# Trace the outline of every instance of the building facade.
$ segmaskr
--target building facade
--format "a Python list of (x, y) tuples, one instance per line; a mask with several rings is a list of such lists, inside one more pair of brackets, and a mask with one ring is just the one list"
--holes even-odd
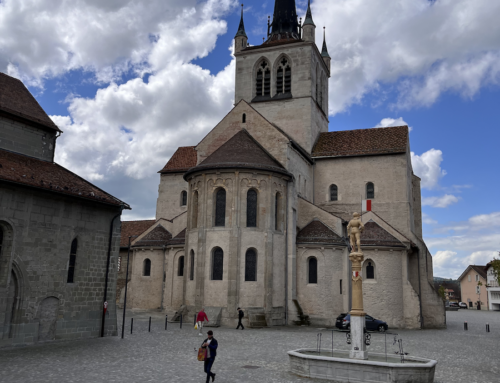
[[(412, 173), (408, 126), (350, 131), (328, 131), (328, 80), (330, 76), (330, 58), (325, 40), (320, 51), (315, 42), (315, 27), (310, 7), (302, 24), (298, 22), (294, 0), (277, 0), (267, 39), (262, 45), (249, 46), (242, 16), (235, 40), (236, 73), (235, 106), (196, 146), (179, 148), (161, 171), (156, 223), (134, 242), (134, 272), (131, 282), (134, 307), (193, 312), (203, 307), (220, 308), (222, 324), (236, 325), (238, 306), (252, 314), (246, 319), (252, 325), (253, 318), (263, 318), (266, 325), (298, 324), (306, 317), (309, 324), (332, 326), (337, 315), (350, 310), (350, 271), (347, 223), (353, 213), (361, 210), (362, 200), (369, 200), (372, 206), (361, 215), (366, 228), (362, 241), (363, 252), (364, 304), (368, 314), (387, 321), (390, 327), (413, 328), (446, 326), (444, 305), (433, 286), (432, 258), (422, 238), (420, 179)], [(140, 292), (147, 285), (154, 286), (155, 299)]]
[(487, 282), (486, 287), (487, 292), (488, 308), (489, 310), (500, 311), (500, 286), (497, 279), (492, 266), (491, 263), (486, 265)]
[[(121, 212), (127, 205), (59, 165), (53, 162), (56, 139), (62, 133), (19, 80), (0, 73), (0, 332), (0, 347), (29, 344), (46, 341), (116, 335), (115, 287)], [(109, 304), (106, 313), (103, 306), (106, 300)]]
[(487, 280), (486, 266), (478, 265), (469, 265), (458, 279), (460, 283), (462, 301), (467, 304), (469, 309), (476, 308), (479, 310), (488, 310), (488, 303)]

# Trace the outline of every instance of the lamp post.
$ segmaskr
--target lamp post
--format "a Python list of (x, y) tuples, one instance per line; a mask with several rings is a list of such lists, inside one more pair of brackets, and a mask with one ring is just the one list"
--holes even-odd
[(122, 328), (122, 332), (121, 337), (123, 340), (124, 336), (125, 319), (126, 313), (127, 291), (128, 285), (128, 276), (129, 268), (130, 254), (131, 238), (135, 238), (139, 236), (136, 235), (134, 236), (129, 236), (128, 247), (127, 261), (126, 278), (125, 285), (124, 302), (123, 311)]

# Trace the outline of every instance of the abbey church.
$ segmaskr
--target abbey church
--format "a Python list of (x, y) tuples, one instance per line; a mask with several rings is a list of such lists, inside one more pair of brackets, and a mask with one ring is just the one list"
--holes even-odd
[(236, 325), (238, 306), (247, 313), (245, 319), (250, 326), (309, 324), (332, 327), (338, 314), (350, 311), (351, 280), (347, 223), (355, 211), (361, 213), (365, 229), (361, 243), (365, 258), (362, 271), (365, 312), (374, 317), (386, 321), (391, 328), (428, 328), (445, 326), (444, 304), (434, 289), (432, 258), (422, 238), (420, 179), (413, 174), (408, 126), (329, 132), (328, 102), (331, 59), (324, 38), (320, 50), (315, 40), (316, 30), (310, 5), (303, 20), (297, 15), (295, 0), (276, 0), (273, 17), (268, 26), (268, 38), (260, 45), (250, 45), (245, 30), (243, 14), (234, 41), (236, 62), (234, 108), (199, 142), (189, 147), (180, 147), (161, 171), (155, 221), (123, 222), (119, 288), (123, 299), (123, 277), (128, 236), (139, 235), (132, 242), (127, 308), (159, 309), (172, 314), (181, 310), (191, 317), (201, 306), (216, 312), (222, 325)]

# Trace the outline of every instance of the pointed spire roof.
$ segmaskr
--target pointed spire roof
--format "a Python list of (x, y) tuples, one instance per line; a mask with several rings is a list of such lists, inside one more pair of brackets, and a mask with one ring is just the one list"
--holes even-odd
[(243, 15), (243, 4), (241, 4), (241, 17), (239, 27), (237, 32), (235, 36), (235, 38), (241, 36), (248, 38), (246, 34), (245, 29)]
[(293, 38), (298, 39), (298, 28), (299, 26), (295, 0), (275, 0), (275, 4), (273, 16), (273, 20), (271, 25), (272, 29), (271, 36), (281, 35), (288, 36), (289, 38)]
[(242, 129), (210, 155), (202, 162), (185, 173), (184, 178), (187, 179), (188, 175), (198, 171), (212, 169), (242, 168), (251, 169), (257, 169), (266, 170), (279, 173), (290, 176), (286, 169), (265, 150), (245, 129)]
[(326, 31), (324, 26), (324, 37), (322, 49), (321, 56), (325, 58), (331, 58), (328, 52), (326, 42)]
[(305, 19), (303, 25), (303, 26), (307, 25), (311, 25), (315, 27), (316, 27), (312, 18), (312, 14), (310, 6), (310, 0), (308, 2), (308, 7)]

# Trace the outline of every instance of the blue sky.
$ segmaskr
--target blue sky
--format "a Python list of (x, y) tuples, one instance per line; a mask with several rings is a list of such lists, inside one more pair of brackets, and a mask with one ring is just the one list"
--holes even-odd
[[(0, 3), (0, 71), (22, 79), (46, 111), (65, 132), (58, 141), (57, 161), (132, 205), (133, 209), (124, 219), (154, 218), (159, 177), (157, 173), (177, 147), (195, 144), (231, 109), (234, 83), (234, 62), (230, 49), (239, 21), (240, 5), (232, 0), (140, 1), (110, 0), (102, 4), (96, 0), (57, 1), (50, 7), (43, 1), (27, 0), (23, 3), (5, 0)], [(411, 146), (415, 173), (423, 178), (424, 218), (424, 236), (434, 257), (435, 276), (457, 277), (468, 263), (485, 264), (500, 248), (500, 205), (495, 199), (500, 184), (495, 159), (500, 138), (499, 120), (500, 88), (500, 29), (496, 16), (500, 15), (500, 3), (483, 0), (472, 2), (464, 0), (395, 0), (389, 3), (379, 0), (314, 0), (312, 4), (313, 18), (317, 26), (317, 43), (321, 44), (324, 25), (332, 64), (332, 77), (330, 81), (330, 131), (388, 126), (404, 122), (411, 127)], [(245, 1), (245, 26), (251, 45), (261, 44), (275, 1)], [(298, 14), (305, 14), (306, 0), (297, 0)]]

